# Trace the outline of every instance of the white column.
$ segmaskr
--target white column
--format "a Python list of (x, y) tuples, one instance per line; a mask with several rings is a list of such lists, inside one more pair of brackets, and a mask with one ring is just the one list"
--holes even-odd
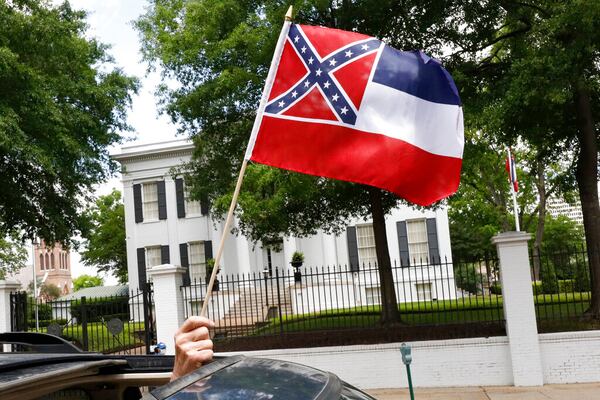
[[(250, 249), (248, 241), (246, 237), (242, 235), (239, 235), (232, 238), (235, 240), (237, 260), (237, 272), (245, 277), (247, 277), (251, 272), (250, 253)], [(246, 284), (250, 284), (249, 280)]]
[(335, 235), (321, 232), (321, 244), (323, 260), (323, 267), (334, 267), (338, 265), (337, 254), (336, 239)]
[[(18, 290), (21, 286), (19, 282), (13, 281), (2, 280), (0, 283), (0, 332), (11, 332), (11, 318), (10, 297), (10, 293)], [(10, 345), (4, 345), (2, 350), (6, 352), (10, 350)]]
[(177, 330), (184, 321), (184, 300), (180, 289), (185, 269), (179, 266), (168, 264), (152, 267), (148, 272), (148, 276), (152, 279), (153, 284), (155, 313), (156, 317), (157, 342), (161, 342), (165, 343), (167, 347), (166, 354), (174, 354), (175, 349), (174, 342), (174, 336)]
[(513, 380), (514, 386), (538, 386), (543, 385), (543, 374), (534, 303), (527, 243), (532, 235), (522, 232), (504, 232), (492, 238), (492, 242), (496, 245), (500, 262), (501, 278), (504, 311), (512, 365)]

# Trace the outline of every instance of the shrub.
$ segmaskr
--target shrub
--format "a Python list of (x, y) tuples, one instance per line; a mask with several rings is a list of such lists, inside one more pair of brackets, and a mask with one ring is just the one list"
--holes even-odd
[(544, 294), (554, 294), (559, 292), (559, 286), (557, 277), (555, 271), (554, 267), (551, 263), (547, 263), (542, 265), (540, 269), (541, 287), (541, 292)]
[[(55, 323), (60, 325), (63, 326), (67, 324), (67, 319), (62, 318), (60, 319), (41, 319), (38, 321), (40, 329), (41, 328), (47, 328), (49, 324)], [(28, 323), (28, 328), (31, 329), (35, 329), (36, 327), (36, 322), (34, 317), (33, 319), (29, 320)]]
[(456, 285), (463, 290), (473, 294), (477, 294), (481, 292), (481, 286), (482, 278), (481, 274), (477, 271), (476, 267), (471, 265), (464, 265), (462, 266), (458, 266), (455, 271), (455, 275)]
[(574, 290), (580, 292), (586, 292), (591, 290), (590, 278), (588, 272), (589, 272), (587, 264), (584, 262), (578, 262), (576, 267), (574, 283)]
[[(38, 320), (48, 320), (52, 319), (52, 305), (45, 303), (38, 303)], [(29, 309), (28, 320), (35, 320), (36, 310), (35, 304), (32, 297), (27, 300), (30, 300), (28, 306)]]
[(500, 282), (495, 282), (490, 286), (490, 290), (491, 294), (500, 295), (502, 295), (502, 288)]
[[(89, 322), (99, 322), (103, 320), (107, 321), (112, 318), (118, 318), (125, 321), (130, 319), (129, 300), (128, 296), (120, 296), (118, 297), (86, 299), (86, 305), (85, 303), (87, 320)], [(79, 321), (81, 321), (82, 309), (83, 306), (80, 300), (71, 301), (71, 315)]]

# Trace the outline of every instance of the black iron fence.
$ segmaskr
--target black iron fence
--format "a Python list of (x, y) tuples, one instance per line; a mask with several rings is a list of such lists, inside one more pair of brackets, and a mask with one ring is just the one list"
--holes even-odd
[(539, 332), (545, 332), (596, 329), (600, 329), (600, 324), (594, 320), (586, 318), (585, 313), (590, 306), (591, 294), (590, 271), (588, 253), (584, 247), (575, 249), (553, 250), (543, 250), (537, 254), (532, 254), (530, 259), (532, 282), (532, 288)]
[[(494, 294), (494, 286), (498, 284), (498, 261), (494, 258), (474, 262), (454, 262), (444, 259), (434, 263), (415, 262), (410, 266), (401, 266), (394, 262), (392, 269), (397, 307), (400, 313), (399, 321), (381, 321), (382, 302), (379, 270), (374, 265), (363, 265), (358, 271), (342, 266), (319, 268), (300, 268), (296, 270), (275, 268), (271, 274), (219, 275), (218, 290), (211, 295), (207, 315), (216, 322), (215, 343), (219, 350), (276, 347), (296, 347), (312, 345), (341, 344), (499, 335), (505, 334), (501, 295)], [(186, 316), (199, 315), (205, 298), (207, 284), (196, 281), (189, 286), (181, 287)]]
[(142, 354), (149, 353), (151, 345), (155, 343), (156, 335), (153, 307), (153, 294), (151, 284), (146, 289), (133, 291), (126, 295), (88, 298), (84, 296), (77, 299), (45, 301), (41, 299), (35, 299), (26, 292), (11, 293), (11, 325), (12, 331), (42, 332), (62, 337), (86, 351), (109, 353)]

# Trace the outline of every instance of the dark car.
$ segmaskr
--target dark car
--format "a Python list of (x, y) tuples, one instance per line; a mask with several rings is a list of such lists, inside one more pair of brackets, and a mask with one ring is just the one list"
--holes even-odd
[(45, 334), (12, 333), (0, 335), (0, 343), (10, 343), (24, 351), (5, 353), (0, 356), (0, 400), (13, 400), (45, 399), (52, 400), (136, 400), (142, 398), (146, 400), (197, 400), (275, 399), (296, 400), (325, 399), (364, 400), (373, 398), (339, 379), (336, 375), (299, 364), (282, 361), (240, 356), (216, 357), (212, 362), (177, 380), (168, 383), (174, 360), (172, 356), (150, 355), (146, 356), (114, 355), (81, 352), (60, 338)]

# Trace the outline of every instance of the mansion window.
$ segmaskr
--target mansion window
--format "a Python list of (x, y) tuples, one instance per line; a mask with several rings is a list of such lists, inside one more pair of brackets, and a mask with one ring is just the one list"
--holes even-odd
[(202, 282), (206, 275), (206, 259), (204, 242), (192, 242), (188, 244), (188, 258), (189, 262), (190, 278), (193, 283), (193, 281)]
[(408, 241), (408, 247), (411, 264), (416, 264), (427, 263), (429, 259), (429, 247), (428, 242), (426, 220), (411, 220), (413, 221), (406, 221)]
[(362, 267), (375, 267), (377, 264), (377, 260), (374, 233), (372, 224), (366, 224), (362, 225), (357, 225), (356, 227), (357, 247), (358, 251), (359, 265)]
[(197, 216), (201, 215), (201, 206), (200, 201), (191, 199), (189, 191), (189, 186), (184, 184), (184, 188), (185, 208), (186, 216)]
[(159, 219), (158, 202), (158, 190), (156, 182), (142, 184), (142, 197), (143, 215), (145, 220), (153, 221)]
[(432, 299), (432, 285), (429, 281), (424, 283), (415, 283), (417, 296), (418, 301), (431, 301)]
[(146, 247), (146, 269), (150, 269), (155, 266), (160, 265), (161, 265), (161, 247), (159, 246), (154, 246), (150, 247)]

